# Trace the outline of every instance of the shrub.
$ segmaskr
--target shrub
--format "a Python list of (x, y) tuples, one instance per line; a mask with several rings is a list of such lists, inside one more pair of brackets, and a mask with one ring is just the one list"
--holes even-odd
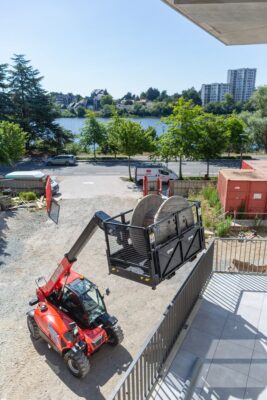
[(37, 195), (33, 192), (20, 192), (19, 194), (19, 198), (24, 201), (33, 201), (37, 199)]
[(222, 237), (228, 234), (231, 227), (232, 219), (229, 215), (226, 219), (218, 223), (216, 227), (216, 235), (220, 237)]

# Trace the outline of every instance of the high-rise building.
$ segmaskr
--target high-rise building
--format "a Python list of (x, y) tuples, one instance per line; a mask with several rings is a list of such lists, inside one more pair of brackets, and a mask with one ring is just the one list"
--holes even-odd
[(244, 102), (248, 100), (251, 96), (255, 90), (256, 74), (257, 71), (254, 67), (253, 69), (247, 68), (241, 68), (243, 69), (228, 70), (228, 76), (227, 81), (230, 86), (231, 93), (233, 96), (235, 102), (239, 101)]
[(212, 84), (203, 84), (201, 90), (201, 95), (202, 105), (206, 106), (205, 105), (211, 102), (221, 102), (225, 100), (225, 94), (230, 93), (230, 86), (229, 84), (221, 83), (214, 83)]

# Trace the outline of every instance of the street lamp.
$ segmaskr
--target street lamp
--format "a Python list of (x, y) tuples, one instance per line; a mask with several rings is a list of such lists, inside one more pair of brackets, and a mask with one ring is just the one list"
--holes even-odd
[(243, 153), (243, 149), (244, 151), (243, 147), (244, 139), (247, 139), (247, 133), (243, 133), (241, 134), (240, 135), (240, 169), (242, 169)]

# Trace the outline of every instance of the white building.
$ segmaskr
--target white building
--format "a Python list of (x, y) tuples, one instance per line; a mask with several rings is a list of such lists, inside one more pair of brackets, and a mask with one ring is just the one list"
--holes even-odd
[(221, 83), (213, 83), (211, 84), (203, 84), (201, 90), (201, 95), (202, 105), (204, 106), (209, 103), (212, 102), (221, 102), (225, 100), (225, 94), (230, 93), (230, 86), (229, 84)]
[(254, 67), (253, 69), (247, 68), (241, 68), (243, 69), (228, 70), (228, 76), (227, 81), (230, 86), (231, 92), (236, 103), (238, 101), (244, 102), (248, 100), (251, 96), (255, 90), (256, 74), (257, 71)]

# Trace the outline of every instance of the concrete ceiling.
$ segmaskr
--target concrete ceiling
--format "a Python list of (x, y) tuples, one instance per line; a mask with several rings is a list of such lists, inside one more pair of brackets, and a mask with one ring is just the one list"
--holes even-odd
[(216, 1), (212, 0), (162, 0), (167, 4), (196, 24), (227, 45), (262, 44), (267, 44), (267, 0), (259, 0), (255, 1), (247, 0), (220, 0)]

